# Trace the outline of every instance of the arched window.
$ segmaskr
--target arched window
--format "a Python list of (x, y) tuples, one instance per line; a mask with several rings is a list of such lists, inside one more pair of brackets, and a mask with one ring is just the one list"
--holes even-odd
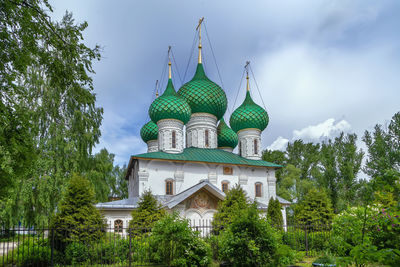
[(229, 183), (225, 181), (221, 183), (221, 187), (223, 192), (226, 193), (228, 192), (229, 186), (228, 188)]
[(122, 233), (123, 231), (123, 221), (118, 219), (119, 220), (115, 220), (114, 223), (114, 232), (118, 233)]
[(205, 147), (209, 147), (209, 130), (205, 130)]
[(176, 148), (176, 131), (172, 131), (172, 148)]
[(256, 139), (254, 139), (254, 154), (258, 154), (258, 140)]
[(242, 144), (240, 140), (239, 142), (239, 148), (238, 146), (239, 151), (239, 155), (242, 156)]
[(255, 186), (255, 196), (258, 197), (262, 197), (262, 183), (256, 183)]
[(167, 180), (166, 183), (166, 195), (173, 195), (173, 181), (171, 180)]

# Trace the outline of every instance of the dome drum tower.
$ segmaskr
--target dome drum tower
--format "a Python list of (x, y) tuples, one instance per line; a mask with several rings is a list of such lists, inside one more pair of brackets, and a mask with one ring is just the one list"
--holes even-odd
[(186, 126), (186, 141), (187, 147), (210, 148), (217, 148), (217, 119), (214, 115), (207, 113), (194, 113), (189, 121)]
[(169, 77), (167, 87), (162, 95), (154, 100), (149, 109), (149, 113), (151, 120), (157, 124), (158, 130), (158, 146), (159, 150), (168, 153), (182, 153), (184, 148), (184, 141), (183, 127), (189, 120), (191, 115), (191, 111), (190, 107), (186, 101), (176, 93), (172, 82), (171, 73), (171, 63), (169, 60)]
[(238, 107), (232, 114), (230, 120), (230, 124), (233, 130), (238, 134), (239, 144), (239, 155), (247, 159), (260, 160), (262, 155), (261, 146), (261, 135), (262, 131), (266, 128), (269, 122), (269, 118), (267, 112), (253, 101), (250, 94), (249, 77), (247, 72), (247, 90), (245, 99), (241, 106)]

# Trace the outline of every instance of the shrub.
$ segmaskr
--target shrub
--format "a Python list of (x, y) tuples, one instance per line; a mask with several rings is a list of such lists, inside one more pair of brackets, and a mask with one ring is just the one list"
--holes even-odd
[(51, 228), (55, 229), (55, 244), (57, 245), (57, 249), (63, 251), (68, 244), (74, 242), (79, 242), (88, 243), (99, 239), (104, 235), (105, 227), (102, 216), (101, 215), (94, 205), (95, 203), (94, 192), (91, 183), (86, 179), (76, 174), (74, 174), (70, 179), (59, 208), (59, 213), (56, 214), (51, 223)]
[(86, 262), (89, 258), (89, 250), (87, 245), (82, 243), (76, 242), (75, 242), (68, 244), (65, 250), (65, 257), (67, 264), (71, 264), (73, 265)]
[[(114, 236), (112, 233), (111, 235), (106, 236), (94, 244), (93, 243), (94, 247), (91, 253), (91, 262), (101, 264), (109, 264), (122, 263), (126, 262), (129, 258), (129, 240), (123, 238), (118, 235)], [(132, 242), (132, 251), (138, 251), (133, 246)]]
[(165, 216), (156, 223), (153, 229), (151, 237), (151, 246), (154, 251), (154, 260), (170, 266), (206, 266), (210, 264), (211, 260), (211, 250), (208, 244), (199, 237), (199, 233), (192, 231), (186, 219), (182, 219), (176, 214), (171, 214)]
[(273, 230), (268, 222), (260, 217), (255, 202), (250, 207), (239, 211), (233, 218), (228, 228), (221, 233), (221, 241), (220, 256), (223, 261), (225, 261), (234, 266), (251, 266), (268, 264), (272, 262), (277, 248), (277, 237), (274, 235)]
[(292, 249), (288, 246), (283, 244), (278, 244), (276, 252), (274, 256), (274, 261), (273, 266), (280, 267), (288, 266), (289, 265), (294, 263), (297, 257), (296, 256), (296, 251)]
[[(23, 243), (13, 252), (15, 253), (13, 259), (9, 259), (9, 264), (15, 266), (50, 266), (51, 262), (51, 249), (48, 243), (47, 239), (42, 240), (28, 239), (23, 241)], [(57, 256), (55, 251), (53, 255), (56, 259)]]

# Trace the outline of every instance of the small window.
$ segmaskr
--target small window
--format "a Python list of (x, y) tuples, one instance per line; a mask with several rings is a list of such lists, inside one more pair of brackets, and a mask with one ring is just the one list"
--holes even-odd
[(209, 147), (209, 130), (205, 130), (205, 147)]
[(123, 221), (118, 219), (119, 220), (115, 220), (114, 223), (114, 232), (118, 233), (122, 233), (123, 231)]
[(176, 148), (176, 131), (172, 131), (172, 148)]
[(255, 186), (255, 196), (258, 197), (262, 197), (262, 184), (260, 183), (256, 183)]
[(228, 182), (222, 182), (222, 191), (225, 193), (227, 193), (228, 189)]
[(258, 140), (256, 139), (254, 139), (254, 154), (258, 154)]
[(223, 174), (226, 175), (232, 175), (233, 174), (233, 170), (232, 167), (223, 167)]
[(242, 144), (240, 140), (239, 143), (239, 155), (242, 156), (242, 146), (241, 148)]
[(172, 180), (168, 180), (167, 182), (166, 180), (166, 195), (173, 195), (173, 182)]

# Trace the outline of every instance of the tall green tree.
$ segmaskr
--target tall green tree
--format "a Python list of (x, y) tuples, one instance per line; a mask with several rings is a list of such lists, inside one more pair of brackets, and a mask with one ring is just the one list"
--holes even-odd
[(216, 229), (217, 231), (222, 228), (226, 228), (230, 223), (232, 219), (240, 210), (248, 208), (250, 204), (249, 200), (246, 193), (240, 185), (237, 184), (227, 192), (225, 199), (221, 202), (219, 204), (217, 211), (214, 215), (212, 224)]
[(267, 210), (267, 218), (273, 227), (281, 228), (283, 227), (283, 223), (282, 208), (280, 203), (278, 199), (275, 199), (271, 197), (269, 201), (268, 207)]
[(388, 170), (394, 170), (400, 173), (400, 112), (397, 112), (392, 118), (386, 130), (382, 125), (377, 124), (372, 132), (366, 131), (365, 132), (363, 139), (368, 149), (368, 155), (364, 171), (373, 178), (378, 177), (383, 177)]
[(75, 24), (71, 13), (66, 13), (60, 22), (50, 20), (52, 9), (47, 0), (16, 0), (14, 1), (1, 1), (0, 6), (0, 136), (0, 158), (2, 162), (1, 181), (12, 181), (0, 194), (1, 220), (15, 222), (21, 218), (27, 223), (41, 223), (53, 215), (63, 190), (72, 172), (81, 172), (85, 169), (92, 147), (99, 141), (102, 109), (96, 106), (91, 75), (93, 72), (92, 61), (100, 59), (100, 47), (89, 48), (84, 44), (82, 34), (88, 23)]
[(117, 177), (114, 168), (114, 154), (110, 153), (104, 148), (99, 151), (99, 152), (92, 156), (88, 160), (88, 171), (85, 172), (85, 176), (90, 180), (94, 187), (96, 202), (107, 202), (111, 194), (115, 191), (116, 187)]
[(157, 221), (164, 217), (166, 213), (151, 191), (144, 191), (142, 194), (138, 203), (138, 207), (132, 211), (131, 216), (132, 214), (132, 219), (129, 223), (130, 232), (136, 234), (141, 234), (150, 233), (151, 229)]
[(301, 180), (308, 179), (313, 179), (319, 160), (319, 156), (320, 144), (309, 143), (305, 143), (301, 140), (295, 140), (293, 143), (289, 143), (287, 147), (286, 153), (287, 159), (287, 163), (295, 166), (301, 170), (300, 178)]
[(125, 163), (121, 168), (119, 165), (115, 166), (113, 171), (114, 173), (114, 177), (116, 177), (116, 185), (114, 190), (113, 188), (113, 192), (114, 196), (120, 199), (123, 199), (128, 198), (128, 182), (125, 178), (127, 170), (127, 167)]
[(70, 180), (59, 207), (59, 211), (56, 216), (52, 219), (51, 228), (55, 230), (55, 236), (56, 242), (62, 250), (68, 243), (77, 242), (88, 243), (97, 240), (102, 237), (106, 227), (99, 210), (94, 206), (95, 202), (94, 190), (92, 184), (85, 178), (76, 174), (74, 174)]
[(330, 225), (332, 221), (333, 217), (333, 211), (332, 206), (330, 200), (328, 196), (324, 191), (313, 188), (307, 194), (303, 200), (296, 205), (295, 210), (295, 216), (298, 223), (309, 226), (321, 225)]

